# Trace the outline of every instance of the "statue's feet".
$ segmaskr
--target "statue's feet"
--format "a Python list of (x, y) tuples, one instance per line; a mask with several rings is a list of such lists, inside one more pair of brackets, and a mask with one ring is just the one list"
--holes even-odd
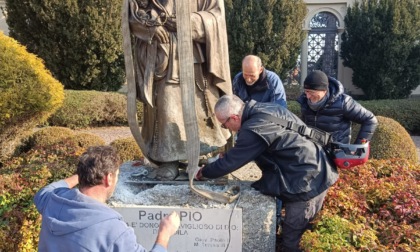
[(156, 179), (164, 181), (176, 180), (175, 179), (179, 174), (178, 165), (179, 167), (179, 162), (171, 162), (167, 163), (164, 163), (159, 166), (160, 167), (156, 169)]

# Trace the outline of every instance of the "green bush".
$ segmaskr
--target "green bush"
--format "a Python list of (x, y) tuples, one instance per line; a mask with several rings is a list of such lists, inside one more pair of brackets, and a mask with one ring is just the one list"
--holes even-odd
[(241, 64), (243, 57), (249, 54), (254, 54), (259, 56), (266, 68), (277, 73), (281, 78), (285, 78), (288, 71), (296, 65), (296, 61), (298, 57), (302, 42), (304, 41), (306, 32), (302, 28), (302, 22), (304, 19), (307, 11), (305, 1), (301, 0), (287, 1), (255, 0), (226, 0), (225, 3), (227, 32), (229, 48), (229, 56), (231, 75), (234, 76), (241, 70)]
[(288, 84), (290, 85), (285, 85), (284, 88), (286, 93), (286, 97), (289, 104), (289, 101), (296, 101), (298, 98), (303, 92), (303, 88), (299, 85), (294, 85)]
[(41, 223), (41, 219), (33, 203), (33, 197), (38, 190), (50, 182), (65, 178), (75, 173), (78, 156), (85, 150), (72, 141), (64, 140), (54, 144), (43, 146), (38, 146), (19, 156), (8, 160), (4, 163), (4, 167), (0, 171), (0, 251), (37, 251), (37, 247)]
[(28, 146), (26, 146), (26, 148), (31, 149), (35, 147), (47, 146), (58, 143), (64, 139), (67, 138), (74, 136), (74, 132), (71, 129), (63, 127), (46, 127), (40, 129), (33, 134), (33, 135), (29, 137), (28, 142)]
[(29, 133), (35, 126), (44, 122), (57, 108), (61, 106), (64, 99), (63, 87), (57, 80), (52, 77), (50, 73), (45, 67), (42, 61), (33, 54), (27, 52), (26, 49), (11, 38), (0, 32), (0, 137), (0, 162), (10, 156), (16, 146), (21, 138)]
[[(127, 114), (127, 100), (125, 95), (123, 94), (111, 92), (85, 91), (65, 90), (65, 98), (63, 106), (47, 120), (50, 126), (59, 126), (68, 127), (73, 129), (80, 128), (104, 126), (117, 126), (128, 125)], [(142, 103), (138, 102), (138, 107), (137, 108), (139, 121), (142, 117)]]
[(105, 145), (105, 141), (100, 137), (92, 134), (86, 133), (78, 133), (71, 137), (70, 136), (70, 140), (73, 141), (78, 144), (79, 147), (86, 149), (89, 147), (94, 146), (98, 146)]
[(393, 159), (389, 160), (371, 160), (367, 163), (349, 170), (340, 170), (340, 178), (329, 190), (323, 208), (318, 217), (314, 222), (314, 228), (310, 231), (305, 232), (302, 239), (301, 245), (305, 251), (417, 251), (420, 246), (420, 231), (419, 227), (420, 211), (420, 188), (417, 181), (420, 176), (420, 164), (401, 159)]
[(122, 0), (69, 0), (65, 1), (59, 0), (45, 0), (41, 1), (25, 0), (6, 0), (7, 21), (10, 36), (14, 38), (27, 47), (29, 51), (39, 55), (56, 78), (62, 82), (67, 89), (81, 89), (109, 91), (118, 90), (124, 82), (124, 65), (122, 47), (121, 18), (121, 10)]
[(144, 157), (134, 138), (130, 137), (130, 138), (117, 139), (110, 144), (112, 146), (116, 149), (119, 155), (121, 161), (123, 162), (127, 161), (140, 160)]
[[(357, 101), (364, 107), (369, 110), (377, 116), (381, 116), (391, 118), (395, 120), (401, 124), (406, 130), (412, 134), (420, 134), (420, 115), (419, 111), (420, 105), (420, 99), (414, 98), (409, 99), (382, 100), (366, 101)], [(301, 115), (300, 110), (300, 105), (295, 101), (288, 99), (288, 106), (290, 110), (294, 113), (299, 116)]]
[[(396, 121), (390, 118), (383, 117), (381, 116), (377, 116), (378, 122), (378, 126), (371, 140), (370, 149), (370, 158), (381, 159), (401, 158), (409, 160), (413, 162), (418, 162), (418, 156), (417, 152), (416, 147), (411, 137), (405, 129)], [(360, 128), (360, 125), (355, 125), (352, 130), (352, 134), (353, 142)]]
[(341, 37), (340, 55), (343, 60), (343, 64), (353, 70), (352, 79), (354, 85), (361, 88), (369, 100), (378, 99), (390, 99), (407, 98), (419, 84), (420, 76), (420, 36), (420, 9), (418, 0), (391, 1), (387, 0), (374, 1), (368, 0), (358, 0), (348, 7), (344, 20), (346, 28)]
[(309, 249), (306, 251), (317, 251), (321, 252), (328, 251), (360, 251), (360, 249), (375, 248), (375, 250), (383, 249), (381, 251), (386, 251), (386, 246), (380, 246), (376, 233), (372, 228), (368, 228), (363, 224), (355, 224), (344, 218), (337, 215), (332, 215), (327, 212), (322, 215), (314, 225), (314, 231), (310, 231), (306, 233), (301, 242), (302, 246)]
[(360, 104), (367, 108), (376, 115), (391, 118), (399, 123), (408, 131), (413, 134), (420, 134), (420, 99), (398, 99), (396, 100), (386, 100), (364, 101), (360, 101)]

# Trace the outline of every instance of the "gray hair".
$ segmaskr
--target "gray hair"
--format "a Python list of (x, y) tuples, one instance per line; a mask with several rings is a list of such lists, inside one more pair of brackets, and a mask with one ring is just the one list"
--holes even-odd
[(215, 105), (215, 113), (216, 113), (221, 116), (226, 118), (234, 114), (239, 115), (241, 111), (244, 106), (244, 103), (238, 96), (234, 95), (224, 95), (219, 99)]

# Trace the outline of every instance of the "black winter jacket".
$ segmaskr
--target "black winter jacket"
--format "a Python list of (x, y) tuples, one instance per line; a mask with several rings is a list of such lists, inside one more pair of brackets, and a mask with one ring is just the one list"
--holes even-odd
[(209, 178), (216, 178), (234, 171), (251, 161), (255, 160), (262, 172), (262, 178), (252, 186), (264, 194), (276, 196), (285, 201), (306, 201), (320, 194), (336, 182), (338, 175), (336, 167), (329, 159), (321, 146), (314, 143), (296, 132), (288, 130), (269, 121), (255, 117), (255, 115), (263, 113), (304, 125), (299, 118), (288, 110), (277, 104), (271, 103), (259, 103), (252, 100), (245, 105), (242, 117), (241, 128), (237, 135), (237, 140), (234, 147), (229, 150), (222, 158), (205, 166), (202, 170), (202, 176)]
[(373, 113), (366, 109), (358, 103), (351, 97), (344, 93), (344, 88), (342, 84), (334, 78), (328, 77), (329, 81), (329, 99), (322, 108), (317, 111), (311, 110), (308, 104), (308, 100), (304, 92), (297, 100), (301, 107), (302, 120), (309, 126), (318, 128), (325, 131), (329, 132), (332, 136), (333, 141), (349, 144), (351, 139), (351, 123), (354, 122), (362, 125), (354, 144), (360, 144), (363, 138), (370, 141), (377, 126), (378, 122)]

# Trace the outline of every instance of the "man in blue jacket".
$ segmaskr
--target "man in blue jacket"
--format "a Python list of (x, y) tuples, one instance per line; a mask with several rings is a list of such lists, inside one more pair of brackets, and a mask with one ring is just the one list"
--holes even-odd
[(279, 104), (284, 107), (287, 107), (285, 90), (279, 76), (275, 73), (264, 68), (261, 60), (258, 56), (252, 55), (247, 55), (242, 62), (242, 71), (235, 76), (233, 80), (233, 93), (239, 97), (245, 102), (252, 99), (258, 102), (270, 102)]
[(338, 173), (334, 164), (327, 156), (322, 147), (295, 131), (287, 129), (273, 122), (272, 117), (276, 117), (299, 125), (306, 126), (298, 117), (285, 108), (276, 103), (260, 103), (252, 100), (246, 103), (236, 96), (225, 95), (219, 99), (214, 108), (216, 117), (222, 126), (238, 133), (236, 144), (223, 157), (205, 166), (197, 173), (196, 178), (216, 178), (232, 172), (240, 168), (249, 162), (254, 161), (262, 171), (262, 178), (251, 185), (264, 194), (275, 196), (281, 199), (285, 207), (285, 218), (282, 224), (282, 244), (284, 251), (299, 251), (299, 243), (302, 235), (321, 208), (328, 188), (334, 184), (338, 178)]
[(332, 141), (350, 145), (351, 135), (351, 123), (354, 122), (361, 125), (359, 132), (355, 139), (354, 144), (360, 144), (366, 141), (370, 141), (377, 127), (378, 123), (377, 119), (374, 114), (355, 101), (352, 97), (344, 93), (344, 86), (337, 80), (328, 76), (323, 72), (319, 70), (315, 70), (308, 75), (304, 81), (304, 92), (297, 100), (301, 107), (301, 112), (303, 120), (308, 126), (315, 127), (330, 133), (332, 137)]
[[(276, 103), (286, 108), (287, 108), (286, 95), (282, 82), (277, 74), (264, 68), (261, 60), (258, 56), (252, 55), (247, 55), (242, 61), (242, 71), (235, 76), (233, 80), (233, 93), (245, 102), (252, 100), (259, 102), (267, 102)], [(282, 204), (281, 200), (277, 199), (277, 220), (279, 223), (281, 214)]]
[[(77, 174), (46, 186), (39, 191), (34, 198), (35, 204), (42, 217), (42, 222), (38, 250), (42, 252), (47, 251), (119, 251), (123, 252), (130, 251), (146, 251), (146, 249), (137, 243), (133, 228), (128, 227), (118, 212), (108, 207), (105, 203), (112, 195), (115, 189), (118, 179), (120, 160), (114, 148), (110, 146), (90, 147), (80, 158), (77, 169)], [(161, 221), (155, 244), (151, 251), (166, 252), (170, 237), (176, 232), (180, 224), (180, 219), (175, 211)], [(79, 183), (79, 189), (73, 188)]]

